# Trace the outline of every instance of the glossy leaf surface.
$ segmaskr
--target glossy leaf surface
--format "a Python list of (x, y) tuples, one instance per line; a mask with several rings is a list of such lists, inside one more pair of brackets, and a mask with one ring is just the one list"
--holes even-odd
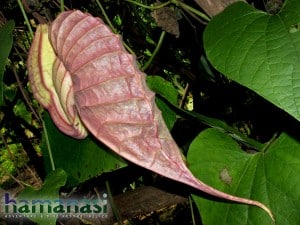
[(242, 2), (235, 3), (227, 8), (220, 14), (213, 18), (206, 28), (204, 35), (204, 46), (209, 60), (215, 68), (233, 80), (251, 89), (300, 121), (300, 62), (299, 58), (300, 46), (300, 32), (299, 28), (300, 20), (300, 1), (296, 0), (287, 0), (278, 14), (272, 15), (266, 13), (258, 10), (251, 6)]
[[(252, 154), (244, 152), (235, 141), (227, 135), (213, 128), (204, 131), (199, 134), (192, 143), (189, 150), (187, 159), (189, 167), (195, 176), (212, 186), (218, 187), (222, 191), (247, 198), (252, 198), (267, 203), (274, 214), (277, 225), (297, 225), (300, 220), (300, 216), (298, 208), (300, 207), (300, 182), (299, 178), (300, 170), (300, 143), (287, 134), (285, 132), (262, 152)], [(204, 225), (212, 225), (216, 224), (223, 225), (239, 224), (265, 225), (272, 224), (272, 221), (261, 211), (256, 208), (243, 205), (231, 204), (227, 202), (218, 202), (197, 196), (193, 196), (198, 208), (201, 213)]]

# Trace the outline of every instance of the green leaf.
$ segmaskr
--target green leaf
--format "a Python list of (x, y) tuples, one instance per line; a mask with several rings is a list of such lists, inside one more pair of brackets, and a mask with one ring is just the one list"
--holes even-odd
[[(53, 123), (48, 113), (46, 113), (44, 120), (50, 145), (55, 168), (63, 168), (67, 172), (68, 176), (67, 186), (71, 186), (76, 185), (85, 181), (104, 172), (110, 172), (127, 165), (125, 161), (99, 142), (98, 140), (90, 136), (83, 140), (74, 139), (60, 132)], [(51, 165), (46, 140), (44, 134), (42, 141), (42, 149), (45, 160), (47, 171), (51, 171)]]
[(3, 79), (4, 71), (7, 60), (8, 57), (12, 47), (13, 41), (13, 39), (12, 32), (15, 26), (15, 25), (14, 21), (10, 20), (5, 25), (0, 28), (0, 47), (1, 51), (0, 52), (0, 106), (3, 106), (4, 104), (3, 91)]
[[(154, 92), (158, 94), (158, 95), (174, 105), (177, 105), (178, 92), (171, 82), (170, 82), (159, 76), (147, 76), (147, 86)], [(175, 123), (177, 119), (176, 113), (161, 99), (160, 98), (156, 98), (156, 103), (158, 107), (162, 112), (162, 115), (167, 126), (169, 130), (171, 130)]]
[[(229, 136), (215, 129), (211, 128), (200, 133), (194, 140), (190, 146), (187, 158), (188, 165), (194, 175), (204, 182), (222, 191), (241, 197), (257, 200), (269, 206), (276, 219), (276, 225), (298, 225), (300, 220), (300, 181), (299, 177), (300, 171), (300, 143), (285, 133), (281, 134), (279, 138), (265, 148), (263, 152), (252, 154), (244, 152), (236, 142), (232, 140)], [(199, 210), (204, 225), (242, 225), (246, 224), (257, 225), (271, 225), (272, 222), (266, 213), (257, 207), (239, 204), (223, 201), (217, 201), (194, 195), (193, 197)]]
[(177, 119), (177, 116), (175, 112), (170, 108), (168, 104), (161, 99), (160, 98), (156, 98), (156, 104), (161, 111), (162, 113), (163, 118), (169, 130), (171, 130), (173, 127)]
[(16, 95), (19, 88), (16, 83), (12, 83), (14, 84), (7, 85), (3, 84), (3, 93), (6, 99), (7, 100), (11, 102), (13, 101)]
[[(67, 175), (64, 170), (60, 169), (55, 170), (50, 173), (49, 173), (45, 180), (41, 189), (40, 190), (36, 190), (31, 187), (28, 187), (23, 190), (18, 196), (18, 201), (24, 200), (27, 201), (31, 202), (33, 200), (40, 200), (45, 201), (50, 199), (51, 203), (59, 199), (59, 189), (63, 186), (65, 185), (67, 179)], [(45, 204), (44, 209), (45, 209), (44, 213), (38, 213), (38, 217), (30, 217), (30, 219), (40, 225), (55, 225), (56, 223), (56, 217), (54, 216), (49, 216), (48, 208)], [(22, 207), (25, 203), (21, 203)], [(39, 208), (37, 205), (37, 209)], [(30, 212), (32, 212), (30, 208)]]
[(163, 101), (161, 99), (157, 98), (156, 102), (158, 106), (162, 112), (163, 117), (169, 129), (171, 130), (177, 118), (177, 114), (182, 114), (185, 116), (190, 116), (199, 121), (207, 125), (212, 127), (217, 128), (232, 135), (236, 139), (256, 148), (261, 148), (262, 144), (244, 135), (236, 129), (231, 127), (225, 122), (221, 120), (203, 115), (192, 111), (187, 111), (182, 109), (178, 107), (177, 100), (177, 96), (178, 94), (176, 89), (171, 82), (167, 81), (161, 77), (157, 76), (147, 76), (147, 84), (151, 90), (157, 93), (161, 97), (169, 102), (173, 106), (171, 107)]
[(14, 112), (16, 116), (20, 117), (25, 120), (28, 124), (31, 124), (32, 120), (31, 114), (27, 111), (26, 105), (24, 103), (21, 99), (19, 99), (16, 104), (15, 104), (13, 108), (13, 112)]
[(286, 0), (280, 12), (275, 15), (271, 15), (256, 9), (246, 3), (238, 2), (228, 7), (220, 14), (213, 18), (206, 28), (204, 35), (204, 46), (209, 60), (215, 68), (233, 80), (249, 88), (288, 113), (300, 121), (300, 35), (298, 27), (300, 20), (300, 1), (296, 0)]
[(175, 105), (177, 104), (178, 94), (178, 93), (176, 89), (171, 82), (170, 82), (159, 76), (147, 76), (146, 78), (147, 86), (154, 92), (168, 100), (171, 103)]

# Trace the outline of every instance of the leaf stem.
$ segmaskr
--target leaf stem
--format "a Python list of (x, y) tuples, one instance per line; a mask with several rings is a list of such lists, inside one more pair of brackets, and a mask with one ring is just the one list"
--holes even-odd
[(63, 12), (64, 12), (64, 0), (60, 0), (60, 11)]
[(210, 18), (205, 14), (188, 5), (184, 3), (181, 1), (175, 0), (171, 0), (171, 3), (172, 1), (175, 5), (179, 6), (185, 10), (191, 12), (195, 14), (201, 18), (207, 21), (210, 21)]
[(191, 196), (192, 195), (189, 195), (188, 200), (189, 200), (189, 204), (191, 212), (192, 222), (193, 225), (196, 225), (195, 217), (193, 207), (193, 202)]
[(96, 2), (102, 13), (106, 21), (109, 25), (111, 29), (114, 33), (118, 33), (117, 31), (110, 20), (103, 7), (99, 0), (96, 0)]
[[(118, 32), (113, 25), (111, 21), (105, 11), (102, 5), (99, 0), (96, 0), (96, 2), (102, 13), (106, 21), (111, 29), (114, 33), (118, 34)], [(123, 41), (123, 44), (128, 51), (132, 54), (135, 55), (134, 51)]]
[(278, 137), (280, 135), (276, 132), (272, 137), (264, 146), (262, 149), (262, 153), (263, 151), (265, 153), (274, 142)]
[(210, 18), (205, 14), (186, 4), (181, 1), (177, 0), (172, 0), (156, 5), (151, 6), (145, 5), (141, 3), (131, 0), (124, 0), (126, 1), (142, 7), (147, 9), (154, 10), (162, 8), (172, 3), (176, 5), (177, 6), (179, 6), (185, 10), (191, 12), (195, 14), (201, 18), (207, 21), (210, 21)]
[(211, 127), (216, 128), (224, 132), (229, 134), (232, 138), (241, 142), (246, 145), (251, 147), (258, 151), (262, 151), (265, 145), (251, 138), (250, 138), (242, 133), (237, 129), (232, 127), (225, 122), (221, 120), (214, 118), (202, 115), (203, 114), (192, 112), (188, 112), (186, 111), (184, 112), (196, 118), (202, 122), (203, 123)]
[(106, 180), (105, 183), (106, 188), (109, 200), (110, 201), (112, 210), (115, 217), (118, 223), (118, 225), (122, 225), (121, 215), (120, 215), (119, 211), (116, 206), (114, 202), (110, 187), (109, 181)]
[(142, 7), (147, 9), (154, 10), (159, 9), (168, 5), (172, 2), (171, 1), (167, 1), (167, 2), (151, 6), (145, 5), (141, 3), (131, 0), (124, 0), (126, 1)]
[(158, 44), (157, 43), (156, 47), (148, 61), (147, 61), (141, 69), (143, 71), (144, 71), (149, 67), (152, 62), (154, 58), (157, 54), (162, 45), (166, 32), (164, 31), (162, 31), (162, 32), (159, 39)]
[(262, 143), (251, 138), (250, 138), (242, 133), (237, 129), (230, 126), (226, 123), (224, 123), (225, 125), (226, 126), (222, 127), (224, 131), (228, 132), (229, 135), (236, 140), (241, 142), (246, 145), (253, 148), (259, 152), (262, 152), (265, 146), (266, 145)]
[(29, 32), (31, 36), (32, 39), (34, 37), (34, 33), (33, 32), (29, 21), (25, 11), (22, 3), (21, 0), (17, 0), (19, 6), (23, 16), (25, 20), (26, 25), (27, 25)]
[(45, 125), (44, 120), (42, 120), (42, 124), (43, 130), (45, 136), (46, 142), (47, 147), (50, 160), (52, 170), (54, 171), (55, 170), (55, 166), (53, 158), (52, 151), (48, 135), (47, 130)]
[(248, 146), (251, 147), (260, 152), (265, 148), (265, 144), (259, 142), (251, 138), (250, 138), (242, 133), (237, 129), (232, 127), (225, 122), (221, 120), (211, 117), (195, 112), (191, 111), (187, 111), (183, 109), (180, 108), (175, 104), (169, 101), (166, 97), (161, 95), (162, 99), (163, 98), (173, 107), (180, 113), (186, 116), (187, 115), (199, 121), (204, 124), (217, 129), (221, 130), (221, 131), (226, 133), (236, 140), (239, 141)]

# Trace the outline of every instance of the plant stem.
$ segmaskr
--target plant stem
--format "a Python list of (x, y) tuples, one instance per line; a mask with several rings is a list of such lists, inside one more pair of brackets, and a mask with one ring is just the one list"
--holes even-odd
[(172, 2), (170, 1), (163, 3), (151, 6), (145, 5), (141, 3), (131, 0), (124, 0), (126, 1), (142, 7), (147, 9), (154, 10), (164, 7), (170, 4)]
[(110, 187), (109, 183), (106, 179), (105, 184), (109, 200), (110, 201), (112, 210), (115, 217), (118, 223), (118, 225), (122, 225), (121, 217), (119, 212), (113, 200), (113, 198)]
[(264, 152), (265, 153), (270, 147), (279, 136), (279, 135), (281, 135), (276, 132), (272, 137), (265, 145), (262, 150), (262, 152)]
[(162, 32), (159, 39), (158, 43), (150, 58), (149, 59), (144, 65), (141, 69), (143, 71), (144, 71), (149, 67), (153, 60), (153, 59), (157, 54), (159, 50), (160, 49), (164, 39), (166, 33), (167, 32), (163, 31)]
[(64, 0), (60, 0), (60, 11), (63, 12), (64, 10)]
[(43, 131), (45, 136), (46, 142), (47, 147), (50, 160), (52, 170), (54, 171), (55, 170), (55, 166), (53, 158), (51, 146), (50, 144), (48, 135), (46, 127), (44, 122), (42, 119), (42, 123)]
[(189, 83), (187, 83), (182, 95), (182, 97), (180, 103), (179, 108), (183, 108), (183, 107), (185, 104), (189, 89), (190, 86)]
[(35, 110), (30, 102), (30, 100), (28, 99), (30, 99), (25, 91), (25, 90), (20, 80), (18, 73), (16, 71), (15, 66), (12, 66), (12, 70), (18, 85), (22, 95), (26, 103), (30, 110), (38, 121), (42, 121), (42, 119)]
[(180, 1), (176, 0), (171, 0), (164, 3), (163, 3), (156, 5), (151, 6), (145, 5), (141, 3), (131, 0), (124, 0), (126, 1), (142, 7), (147, 9), (154, 10), (164, 7), (172, 3), (178, 6), (179, 6), (185, 10), (186, 10), (195, 14), (201, 18), (207, 21), (210, 21), (210, 18), (205, 14), (184, 3)]
[(25, 11), (22, 3), (21, 0), (17, 0), (17, 1), (22, 13), (25, 20), (25, 22), (28, 28), (29, 32), (31, 36), (32, 39), (34, 37), (34, 33), (33, 32), (29, 21)]
[[(102, 13), (106, 21), (111, 29), (114, 33), (118, 34), (118, 32), (113, 25), (105, 11), (102, 5), (99, 0), (96, 0), (96, 2)], [(123, 41), (123, 44), (128, 51), (132, 54), (135, 54), (133, 50)]]
[(195, 119), (200, 122), (213, 128), (215, 128), (221, 131), (226, 133), (232, 137), (236, 140), (239, 141), (248, 146), (251, 147), (260, 152), (264, 150), (265, 144), (263, 144), (243, 134), (237, 129), (233, 127), (232, 127), (225, 122), (221, 120), (215, 118), (209, 117), (199, 113), (191, 111), (187, 111), (178, 107), (177, 105), (172, 103), (173, 102), (169, 102), (167, 98), (163, 96), (160, 96), (163, 98), (180, 113), (184, 115), (185, 116), (187, 115)]
[(111, 29), (114, 33), (118, 33), (116, 29), (114, 27), (108, 16), (105, 11), (102, 5), (99, 0), (96, 0), (96, 2), (102, 13), (106, 21)]
[(205, 14), (186, 4), (181, 1), (175, 0), (171, 0), (171, 3), (172, 1), (175, 5), (179, 6), (185, 10), (189, 11), (195, 14), (201, 18), (207, 21), (210, 21), (210, 18)]
[(196, 225), (195, 217), (193, 208), (192, 199), (190, 195), (188, 198), (189, 202), (190, 210), (191, 208), (191, 213), (192, 221), (193, 225)]

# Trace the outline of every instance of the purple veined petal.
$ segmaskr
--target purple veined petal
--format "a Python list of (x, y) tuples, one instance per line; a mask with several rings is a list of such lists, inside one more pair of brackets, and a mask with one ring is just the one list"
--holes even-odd
[[(81, 20), (87, 21), (91, 14), (85, 14), (79, 11), (68, 11), (60, 14), (51, 26), (49, 37), (57, 56), (67, 71), (65, 75), (71, 77), (75, 104), (81, 120), (85, 126), (97, 139), (105, 144), (118, 154), (131, 162), (174, 180), (181, 182), (214, 196), (246, 204), (258, 206), (267, 212), (274, 221), (271, 211), (265, 205), (260, 202), (231, 195), (217, 190), (205, 184), (193, 176), (183, 161), (180, 150), (172, 138), (154, 101), (154, 93), (145, 85), (145, 74), (138, 70), (135, 58), (128, 53), (123, 46), (121, 40), (107, 28), (103, 29), (105, 25), (101, 19), (91, 19), (92, 23), (88, 23), (87, 32), (84, 34)], [(64, 78), (55, 74), (60, 102), (68, 115), (72, 111), (67, 104), (73, 105), (71, 94), (60, 90), (71, 89), (70, 82), (64, 82)], [(97, 29), (104, 30), (105, 34), (97, 34)], [(57, 105), (56, 98), (51, 104)], [(60, 71), (59, 66), (54, 66)], [(72, 48), (72, 41), (75, 41)], [(77, 34), (82, 34), (81, 38)]]

